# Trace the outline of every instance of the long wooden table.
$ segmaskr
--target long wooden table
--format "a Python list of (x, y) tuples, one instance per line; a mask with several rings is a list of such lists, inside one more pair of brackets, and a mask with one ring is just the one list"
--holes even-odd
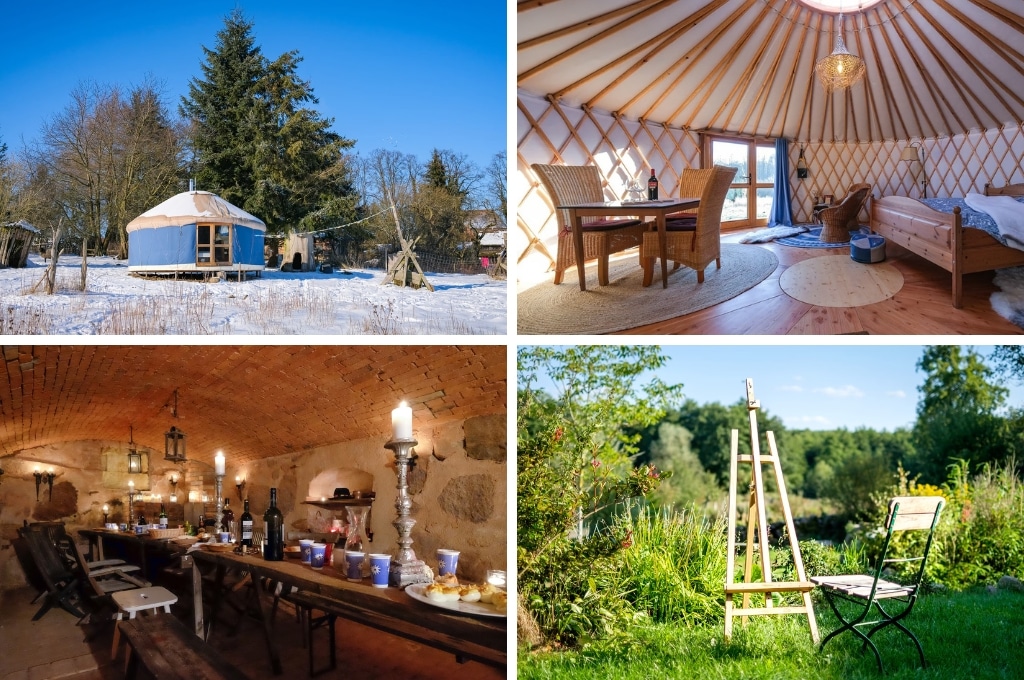
[(700, 197), (683, 197), (679, 198), (632, 202), (622, 201), (581, 203), (556, 206), (569, 211), (569, 219), (572, 226), (577, 269), (581, 291), (586, 291), (582, 221), (582, 217), (654, 217), (658, 233), (660, 258), (661, 262), (663, 287), (667, 287), (668, 274), (667, 261), (666, 217), (671, 213), (698, 208), (700, 203)]
[[(376, 589), (371, 586), (368, 579), (358, 583), (348, 582), (342, 574), (327, 566), (321, 572), (295, 561), (266, 561), (257, 555), (244, 555), (197, 550), (190, 553), (193, 559), (194, 630), (197, 636), (205, 639), (207, 630), (204, 621), (201, 569), (216, 569), (214, 594), (222, 593), (225, 575), (230, 571), (247, 572), (258, 595), (257, 600), (271, 665), (275, 674), (282, 674), (281, 659), (275, 642), (266, 600), (269, 596), (264, 579), (328, 598), (333, 603), (331, 613), (455, 654), (459, 659), (473, 660), (501, 668), (507, 665), (507, 623), (505, 618), (466, 616), (422, 603), (397, 588)], [(216, 618), (217, 602), (211, 617)]]
[(93, 559), (103, 560), (114, 556), (141, 567), (143, 577), (149, 579), (151, 575), (156, 573), (160, 567), (169, 565), (174, 555), (183, 551), (183, 547), (170, 543), (171, 539), (156, 539), (145, 535), (102, 529), (79, 529), (78, 534), (88, 540)]

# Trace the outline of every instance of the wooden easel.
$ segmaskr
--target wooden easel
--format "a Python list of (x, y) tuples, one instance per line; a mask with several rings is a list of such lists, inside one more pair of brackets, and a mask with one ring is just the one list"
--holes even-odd
[[(730, 640), (732, 633), (733, 617), (739, 616), (744, 624), (748, 616), (769, 615), (802, 614), (807, 616), (813, 642), (818, 643), (819, 637), (811, 596), (814, 584), (806, 578), (773, 431), (766, 432), (770, 455), (760, 455), (756, 412), (761, 406), (754, 396), (752, 378), (746, 380), (746, 395), (750, 426), (751, 454), (740, 455), (738, 448), (738, 430), (733, 429), (731, 437), (727, 572), (725, 587), (725, 639)], [(773, 468), (787, 528), (787, 538), (791, 548), (798, 581), (772, 582), (768, 534), (765, 506), (766, 501), (761, 466), (770, 463)], [(747, 518), (746, 546), (743, 582), (735, 582), (738, 463), (751, 463), (752, 475), (749, 487), (749, 506)], [(774, 606), (772, 593), (799, 592), (802, 597), (802, 606)], [(753, 581), (753, 557), (755, 550), (760, 554), (761, 581)], [(751, 606), (750, 598), (753, 593), (763, 593), (765, 601), (762, 607)], [(742, 607), (734, 607), (733, 596), (742, 594)]]

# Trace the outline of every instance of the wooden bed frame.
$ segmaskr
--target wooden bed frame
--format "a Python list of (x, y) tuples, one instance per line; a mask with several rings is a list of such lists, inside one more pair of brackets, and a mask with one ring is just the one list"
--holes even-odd
[[(870, 211), (870, 225), (872, 230), (883, 236), (891, 242), (901, 246), (952, 273), (952, 306), (962, 308), (963, 276), (967, 274), (1024, 265), (1024, 252), (1003, 245), (983, 230), (962, 226), (960, 207), (955, 208), (952, 214), (936, 211), (915, 199), (898, 195), (873, 199)], [(985, 184), (984, 195), (999, 195), (1024, 196), (1024, 184), (1015, 184), (997, 188)]]

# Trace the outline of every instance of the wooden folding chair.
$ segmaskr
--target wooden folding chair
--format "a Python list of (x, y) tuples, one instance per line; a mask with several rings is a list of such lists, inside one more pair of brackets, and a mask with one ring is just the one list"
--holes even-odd
[[(865, 575), (849, 575), (812, 577), (811, 581), (817, 584), (825, 596), (826, 601), (841, 623), (840, 627), (826, 636), (821, 643), (821, 649), (833, 638), (846, 631), (851, 631), (863, 640), (862, 649), (870, 646), (875, 655), (880, 673), (884, 670), (881, 656), (871, 637), (890, 625), (907, 635), (916, 645), (922, 668), (926, 665), (924, 653), (919, 640), (902, 622), (910, 613), (917, 599), (924, 577), (925, 567), (944, 502), (943, 497), (895, 497), (890, 500), (885, 541), (873, 576)], [(922, 555), (890, 559), (887, 554), (895, 532), (929, 530)], [(888, 564), (919, 562), (911, 584), (901, 584), (880, 578)], [(840, 600), (857, 604), (845, 617), (837, 605)], [(903, 604), (902, 610), (894, 614), (890, 611), (892, 602)], [(874, 606), (881, 618), (866, 620)], [(866, 634), (859, 629), (863, 627), (870, 627)]]
[(59, 554), (44, 533), (23, 528), (17, 531), (27, 545), (33, 560), (46, 589), (44, 599), (40, 608), (33, 617), (33, 621), (40, 620), (53, 606), (58, 606), (81, 619), (86, 616), (86, 612), (82, 611), (82, 598), (79, 581), (67, 567)]

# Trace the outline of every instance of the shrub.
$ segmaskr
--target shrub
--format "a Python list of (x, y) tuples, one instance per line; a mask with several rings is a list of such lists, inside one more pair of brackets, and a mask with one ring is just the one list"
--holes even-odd
[[(950, 466), (947, 482), (941, 488), (911, 480), (901, 467), (896, 482), (889, 495), (943, 496), (946, 502), (940, 518), (925, 575), (927, 580), (957, 590), (993, 582), (1003, 575), (1024, 576), (1024, 486), (1016, 476), (1015, 464), (1012, 460), (1000, 466), (985, 465), (979, 474), (970, 479), (968, 461), (958, 461)], [(889, 496), (879, 499), (874, 522), (867, 528), (858, 528), (856, 536), (865, 543), (872, 558), (876, 559), (885, 536), (884, 523)], [(897, 558), (922, 552), (927, 532), (910, 532), (894, 537), (890, 547), (890, 557)], [(897, 564), (891, 567), (898, 577), (908, 577), (914, 572), (912, 564)]]
[(628, 547), (618, 555), (623, 567), (618, 571), (613, 589), (624, 594), (634, 607), (659, 623), (677, 620), (700, 623), (722, 618), (727, 544), (724, 518), (710, 519), (692, 509), (685, 511), (656, 510), (645, 504), (633, 501), (624, 507), (616, 523), (616, 533), (625, 536)]

